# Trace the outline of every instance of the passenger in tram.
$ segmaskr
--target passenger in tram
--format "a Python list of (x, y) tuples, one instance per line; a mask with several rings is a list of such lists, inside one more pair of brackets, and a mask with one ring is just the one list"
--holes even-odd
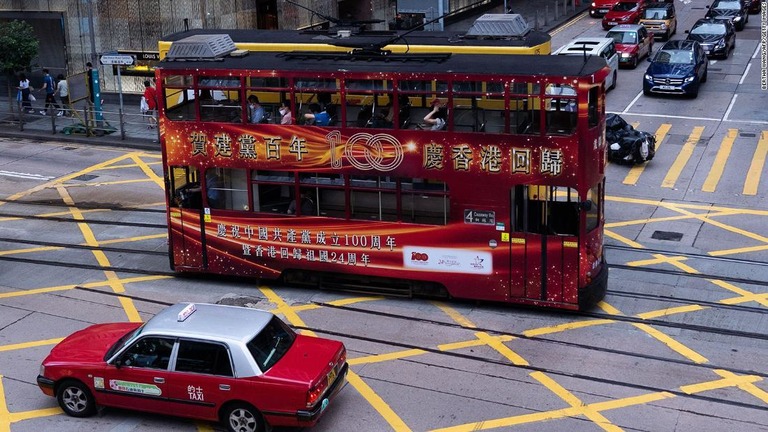
[(290, 101), (286, 100), (283, 100), (279, 109), (281, 117), (280, 122), (281, 125), (289, 125), (293, 124), (293, 118), (290, 105)]
[[(300, 199), (301, 199), (301, 215), (310, 216), (316, 215), (316, 210), (315, 205), (310, 193), (305, 191), (306, 192), (302, 192)], [(292, 200), (288, 207), (287, 214), (296, 214), (296, 200)]]
[(436, 131), (440, 130), (444, 130), (446, 126), (447, 116), (447, 107), (438, 99), (436, 99), (431, 102), (432, 110), (422, 119), (430, 128), (428, 129)]
[(250, 123), (263, 123), (266, 119), (265, 111), (264, 107), (260, 103), (258, 97), (254, 95), (250, 95), (247, 100), (248, 100), (248, 114)]
[(316, 103), (309, 104), (310, 113), (303, 114), (306, 121), (307, 119), (307, 124), (319, 126), (328, 126), (330, 123), (330, 115), (325, 111), (321, 109), (320, 105)]

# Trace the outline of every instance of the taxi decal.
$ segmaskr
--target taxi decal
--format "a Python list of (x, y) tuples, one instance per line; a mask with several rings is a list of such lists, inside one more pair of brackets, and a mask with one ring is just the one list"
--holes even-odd
[(196, 387), (192, 385), (188, 385), (187, 389), (189, 397), (190, 400), (197, 401), (204, 401), (204, 395), (202, 387)]
[(104, 389), (105, 384), (104, 383), (104, 378), (102, 377), (94, 377), (94, 388), (99, 389)]
[(160, 396), (162, 393), (160, 388), (155, 385), (118, 380), (109, 380), (110, 389), (115, 391), (146, 395), (155, 396)]

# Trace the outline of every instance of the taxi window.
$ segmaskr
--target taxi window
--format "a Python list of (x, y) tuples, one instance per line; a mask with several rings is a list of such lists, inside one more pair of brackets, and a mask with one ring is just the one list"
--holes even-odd
[(229, 353), (226, 347), (220, 344), (205, 342), (180, 340), (176, 363), (174, 370), (178, 372), (188, 372), (232, 377), (233, 376)]
[(155, 369), (167, 369), (175, 340), (170, 338), (146, 337), (139, 340), (135, 343), (122, 354), (120, 358), (122, 365), (126, 366)]
[(250, 352), (262, 372), (265, 372), (280, 360), (290, 348), (296, 336), (295, 332), (291, 329), (277, 317), (273, 317), (272, 319), (259, 334), (254, 337), (247, 345)]

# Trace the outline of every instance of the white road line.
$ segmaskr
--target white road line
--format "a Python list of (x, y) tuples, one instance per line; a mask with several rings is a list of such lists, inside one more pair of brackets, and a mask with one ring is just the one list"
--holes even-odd
[(636, 96), (621, 113), (622, 114), (626, 114), (628, 111), (634, 104), (643, 94), (643, 93), (641, 90)]
[(738, 84), (741, 85), (743, 84), (751, 67), (751, 63), (752, 62), (748, 63), (744, 73), (743, 74)]
[(734, 123), (761, 124), (768, 124), (768, 121), (755, 120), (733, 119), (710, 118), (704, 117), (698, 117), (680, 116), (665, 114), (650, 114), (642, 113), (620, 112), (614, 112), (606, 111), (607, 113), (618, 114), (624, 114), (630, 116), (649, 117), (666, 118), (670, 118), (692, 120), (710, 121)]
[(731, 111), (734, 105), (737, 98), (738, 94), (734, 94), (728, 107), (724, 115), (723, 120), (723, 121), (727, 121)]
[(758, 43), (756, 48), (751, 58), (754, 59), (755, 59), (760, 51), (761, 47), (762, 46)]
[(37, 174), (26, 173), (12, 172), (0, 170), (0, 176), (23, 178), (36, 180), (47, 181), (56, 178), (52, 176), (44, 176)]

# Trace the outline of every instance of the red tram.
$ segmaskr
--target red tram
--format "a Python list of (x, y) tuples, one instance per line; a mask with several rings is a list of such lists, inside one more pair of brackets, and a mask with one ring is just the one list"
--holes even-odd
[(569, 309), (590, 307), (605, 296), (608, 269), (603, 256), (605, 78), (609, 71), (603, 59), (562, 56), (435, 54), (431, 55), (241, 52), (221, 34), (176, 41), (156, 72), (160, 105), (160, 127), (167, 195), (171, 267), (177, 271), (249, 276), (329, 287), (340, 286), (375, 287), (386, 292), (496, 301)]

